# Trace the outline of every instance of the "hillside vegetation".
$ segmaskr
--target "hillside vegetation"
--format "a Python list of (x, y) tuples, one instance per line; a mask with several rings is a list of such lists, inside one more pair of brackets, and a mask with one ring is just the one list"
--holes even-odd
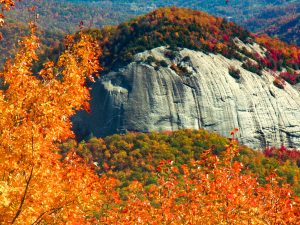
[[(29, 35), (30, 31), (28, 24), (16, 21), (11, 21), (6, 23), (4, 27), (2, 27), (1, 32), (4, 38), (0, 43), (0, 69), (6, 60), (13, 58), (17, 51), (20, 46), (20, 37), (23, 37)], [(53, 33), (53, 32), (41, 29), (37, 33), (40, 39), (39, 54), (44, 56), (43, 61), (47, 59), (57, 59), (57, 56), (61, 53), (60, 50), (63, 42), (63, 38), (65, 34), (61, 32), (57, 32)]]
[[(176, 132), (152, 133), (147, 134), (131, 133), (124, 135), (115, 135), (102, 139), (91, 138), (89, 141), (78, 144), (71, 140), (60, 147), (63, 155), (75, 152), (82, 156), (84, 160), (92, 165), (99, 174), (109, 180), (105, 184), (107, 189), (101, 192), (104, 204), (102, 208), (94, 213), (95, 217), (104, 224), (111, 224), (116, 222), (120, 224), (134, 223), (138, 221), (151, 224), (177, 223), (184, 224), (245, 224), (249, 223), (258, 224), (278, 223), (297, 224), (297, 218), (300, 214), (298, 197), (292, 196), (291, 187), (299, 194), (299, 176), (300, 170), (296, 163), (300, 155), (288, 150), (270, 150), (264, 155), (260, 152), (254, 151), (244, 146), (238, 146), (235, 139), (229, 140), (216, 134), (201, 130), (181, 130)], [(277, 157), (279, 152), (285, 157)], [(232, 133), (233, 137), (236, 129)]]
[(41, 54), (45, 51), (50, 57), (53, 46), (57, 46), (57, 41), (62, 39), (64, 35), (76, 31), (79, 27), (92, 28), (100, 28), (106, 25), (115, 25), (141, 14), (147, 13), (158, 7), (174, 6), (172, 5), (206, 11), (214, 15), (222, 17), (246, 27), (252, 31), (274, 35), (288, 42), (298, 43), (298, 33), (299, 21), (296, 16), (299, 11), (298, 4), (291, 1), (268, 1), (264, 0), (230, 1), (226, 4), (226, 0), (202, 1), (185, 1), (179, 0), (173, 1), (164, 1), (158, 0), (152, 1), (142, 1), (138, 0), (126, 1), (121, 1), (117, 0), (111, 1), (100, 1), (67, 0), (59, 1), (55, 0), (41, 1), (28, 0), (26, 1), (17, 2), (13, 11), (7, 13), (7, 26), (3, 27), (6, 39), (0, 43), (0, 68), (6, 59), (12, 57), (16, 51), (16, 41), (27, 29), (27, 23), (31, 20), (35, 20), (43, 34), (40, 36), (43, 44)]
[[(130, 62), (135, 54), (161, 46), (169, 46), (170, 50), (169, 58), (174, 60), (176, 48), (188, 48), (194, 50), (199, 50), (208, 53), (221, 54), (229, 59), (233, 58), (243, 62), (243, 67), (254, 73), (261, 74), (262, 69), (269, 69), (279, 71), (283, 69), (287, 70), (288, 74), (282, 73), (280, 76), (292, 84), (299, 82), (297, 71), (300, 67), (300, 47), (293, 45), (289, 45), (277, 39), (271, 38), (266, 35), (255, 35), (237, 25), (222, 18), (215, 17), (203, 12), (196, 11), (189, 9), (171, 7), (173, 8), (162, 8), (122, 24), (116, 27), (107, 27), (101, 30), (92, 30), (86, 31), (99, 40), (103, 53), (100, 62), (107, 69), (121, 66)], [(256, 52), (250, 51), (246, 48), (240, 46), (239, 41), (252, 46), (258, 45), (263, 54)]]
[[(114, 177), (121, 181), (121, 186), (126, 187), (134, 180), (141, 182), (146, 186), (157, 183), (157, 173), (162, 162), (173, 161), (173, 165), (179, 167), (183, 165), (192, 166), (193, 162), (201, 159), (201, 155), (207, 150), (211, 149), (212, 153), (223, 159), (226, 148), (229, 144), (230, 140), (217, 134), (202, 130), (181, 130), (173, 132), (164, 132), (160, 133), (154, 132), (146, 134), (140, 133), (131, 133), (124, 135), (115, 135), (104, 138), (96, 138), (94, 137), (87, 141), (82, 142), (77, 145), (75, 141), (70, 141), (62, 145), (61, 149), (64, 154), (73, 149), (89, 163), (97, 163), (97, 169), (98, 173)], [(300, 195), (300, 155), (296, 151), (288, 150), (284, 148), (280, 149), (267, 149), (263, 152), (253, 150), (245, 146), (238, 146), (239, 152), (234, 159), (244, 164), (243, 173), (253, 173), (258, 179), (261, 184), (265, 184), (268, 176), (275, 171), (280, 176), (282, 176), (282, 182), (291, 184), (297, 194)]]
[[(116, 25), (136, 15), (134, 12), (124, 11), (123, 5), (115, 6), (113, 10), (109, 1), (102, 4), (93, 2), (79, 1), (64, 1), (51, 0), (43, 1), (28, 0), (24, 1), (17, 1), (14, 10), (5, 13), (6, 19), (5, 26), (1, 28), (4, 38), (0, 43), (0, 68), (2, 67), (7, 58), (12, 58), (15, 54), (18, 47), (18, 40), (29, 33), (28, 23), (34, 20), (39, 29), (38, 35), (42, 43), (39, 54), (44, 55), (47, 57), (57, 59), (57, 54), (56, 49), (58, 45), (62, 44), (63, 37), (68, 34), (75, 32), (81, 27), (101, 27), (105, 25)], [(54, 53), (54, 57), (50, 56)]]
[[(188, 0), (145, 0), (147, 1), (133, 0), (127, 1), (113, 0), (111, 5), (116, 6), (119, 4), (124, 4), (124, 8), (127, 8), (127, 10), (134, 9), (137, 13), (142, 14), (147, 13), (145, 5), (149, 6), (150, 10), (159, 7), (168, 7), (172, 6), (189, 8), (207, 12), (213, 15), (225, 18), (247, 28), (252, 32), (266, 33), (272, 36), (277, 36), (281, 39), (289, 43), (297, 43), (299, 46), (299, 19), (297, 19), (299, 12), (299, 2), (291, 0), (243, 0), (245, 1), (231, 0), (228, 1), (224, 0), (200, 1)], [(98, 2), (104, 2), (103, 0)]]
[(290, 43), (294, 43), (300, 46), (300, 2), (294, 2), (289, 4), (285, 5), (280, 4), (276, 6), (271, 7), (267, 7), (264, 9), (253, 18), (250, 19), (243, 24), (252, 31), (262, 33), (266, 33), (272, 36), (276, 36), (285, 41)]
[[(112, 0), (112, 5), (117, 5), (124, 4), (129, 9), (134, 9), (138, 12), (145, 13), (145, 6), (164, 7), (168, 7), (173, 6), (189, 8), (208, 12), (215, 15), (225, 17), (230, 17), (232, 20), (241, 24), (246, 20), (250, 18), (255, 18), (257, 14), (258, 14), (266, 8), (278, 7), (278, 5), (285, 6), (296, 2), (292, 0), (242, 0), (244, 1), (236, 0), (228, 0), (230, 1), (222, 0), (201, 1), (187, 0), (147, 0), (143, 1), (139, 0), (124, 0), (126, 1), (118, 0)], [(101, 0), (96, 1), (100, 3), (107, 1)], [(75, 0), (75, 2), (80, 2), (80, 0)]]

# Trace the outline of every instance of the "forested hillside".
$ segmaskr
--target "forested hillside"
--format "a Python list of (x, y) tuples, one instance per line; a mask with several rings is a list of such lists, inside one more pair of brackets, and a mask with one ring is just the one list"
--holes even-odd
[[(173, 5), (201, 10), (226, 18), (248, 28), (252, 31), (262, 32), (266, 32), (271, 35), (276, 35), (286, 41), (291, 42), (298, 43), (299, 20), (297, 16), (299, 12), (299, 4), (294, 1), (283, 0), (279, 1), (255, 0), (240, 1), (234, 0), (226, 2), (225, 0), (203, 1), (197, 1), (191, 0), (187, 1), (175, 0), (162, 1), (158, 0), (152, 1), (147, 0), (145, 1), (134, 0), (130, 1), (118, 1), (120, 0), (108, 1), (99, 0), (97, 1), (67, 0), (59, 1), (55, 0), (41, 1), (28, 0), (26, 1), (17, 2), (16, 8), (7, 15), (7, 26), (3, 28), (7, 38), (0, 45), (0, 66), (3, 64), (4, 60), (14, 55), (17, 37), (23, 34), (27, 30), (26, 25), (29, 20), (35, 20), (39, 26), (41, 31), (47, 35), (40, 35), (43, 44), (48, 45), (41, 51), (51, 51), (52, 47), (57, 45), (57, 41), (62, 39), (63, 35), (74, 32), (81, 26), (88, 28), (99, 28), (105, 25), (115, 25), (125, 21), (135, 16), (149, 12), (156, 8)], [(271, 25), (275, 23), (275, 26)]]
[[(0, 68), (6, 60), (14, 55), (18, 46), (18, 40), (23, 36), (29, 33), (29, 28), (27, 23), (34, 20), (39, 28), (38, 35), (42, 43), (40, 50), (40, 54), (46, 55), (51, 57), (52, 51), (54, 49), (60, 44), (62, 44), (63, 37), (76, 31), (81, 27), (89, 28), (90, 27), (101, 27), (105, 25), (115, 25), (136, 15), (135, 12), (126, 11), (122, 5), (112, 7), (112, 5), (108, 2), (101, 4), (91, 2), (81, 1), (76, 2), (63, 0), (63, 1), (52, 0), (42, 1), (29, 0), (25, 1), (17, 2), (13, 11), (6, 13), (6, 26), (2, 27), (1, 30), (5, 37), (0, 44)], [(56, 51), (53, 55), (57, 55)]]
[(272, 36), (276, 36), (287, 42), (294, 43), (300, 45), (300, 2), (295, 2), (290, 4), (284, 5), (279, 5), (271, 7), (267, 7), (264, 9), (257, 15), (253, 18), (250, 19), (244, 23), (247, 28), (255, 32), (266, 33)]
[[(182, 130), (173, 132), (154, 132), (146, 134), (140, 133), (131, 133), (124, 135), (115, 135), (104, 138), (99, 138), (93, 137), (86, 141), (82, 141), (77, 145), (73, 139), (59, 146), (64, 155), (73, 149), (89, 163), (96, 163), (98, 173), (103, 174), (118, 178), (122, 183), (123, 188), (130, 184), (131, 181), (137, 180), (146, 186), (152, 184), (157, 184), (157, 173), (162, 162), (173, 161), (173, 165), (179, 167), (183, 165), (192, 166), (193, 162), (201, 159), (201, 155), (209, 148), (214, 154), (222, 158), (226, 148), (229, 144), (230, 140), (217, 134), (202, 130)], [(300, 153), (296, 150), (287, 150), (284, 146), (278, 149), (274, 148), (267, 148), (263, 151), (256, 151), (241, 145), (238, 148), (239, 153), (234, 159), (244, 164), (243, 172), (255, 174), (261, 184), (266, 184), (266, 178), (273, 171), (283, 178), (282, 182), (286, 182), (291, 184), (297, 194), (300, 195)]]
[[(162, 8), (118, 26), (105, 28), (101, 30), (87, 30), (88, 33), (98, 40), (102, 48), (103, 53), (100, 59), (101, 64), (107, 69), (114, 65), (120, 66), (130, 62), (135, 54), (147, 50), (162, 46), (169, 46), (171, 51), (167, 57), (171, 59), (176, 58), (173, 51), (177, 48), (186, 48), (194, 50), (200, 50), (207, 53), (218, 53), (230, 59), (234, 58), (244, 63), (242, 67), (259, 75), (264, 68), (280, 71), (285, 67), (288, 67), (289, 71), (280, 75), (284, 79), (290, 83), (295, 84), (299, 82), (297, 70), (299, 70), (300, 64), (300, 48), (295, 45), (289, 45), (277, 39), (273, 39), (266, 35), (256, 35), (225, 19), (212, 16), (206, 13), (188, 9), (172, 7), (173, 8)], [(242, 47), (237, 44), (237, 39), (247, 44), (259, 44), (265, 52), (261, 55), (257, 52), (252, 52)]]
[[(6, 61), (14, 56), (17, 50), (20, 46), (19, 45), (20, 38), (25, 36), (29, 34), (30, 30), (28, 24), (16, 21), (17, 20), (9, 20), (1, 30), (1, 32), (4, 38), (0, 43), (0, 69)], [(41, 44), (40, 42), (39, 54), (52, 58), (53, 55), (56, 58), (59, 53), (60, 46), (62, 45), (65, 34), (64, 32), (52, 32), (51, 30), (47, 30), (39, 29), (37, 34), (40, 38)]]
[[(260, 200), (260, 195), (279, 193), (282, 197), (286, 195), (286, 190), (277, 188), (278, 182), (283, 184), (287, 182), (291, 184), (295, 191), (299, 191), (299, 166), (297, 162), (299, 155), (296, 151), (289, 151), (284, 148), (278, 149), (268, 149), (263, 153), (252, 150), (244, 146), (237, 146), (235, 139), (229, 140), (203, 130), (196, 131), (188, 130), (173, 132), (143, 134), (133, 133), (120, 136), (116, 135), (102, 139), (92, 138), (86, 142), (82, 142), (78, 145), (72, 140), (60, 146), (63, 154), (75, 150), (85, 161), (93, 164), (98, 173), (118, 180), (113, 189), (109, 189), (113, 194), (106, 193), (106, 201), (112, 201), (95, 214), (105, 224), (114, 223), (118, 217), (118, 223), (123, 224), (136, 221), (147, 222), (151, 224), (169, 222), (199, 224), (199, 223), (214, 224), (224, 220), (224, 225), (233, 223), (240, 224), (251, 221), (255, 224), (265, 224), (278, 221), (285, 222), (289, 224), (297, 224), (294, 215), (298, 216), (300, 212), (297, 203), (289, 210), (288, 221), (282, 218), (278, 212), (275, 217), (266, 217), (252, 211), (253, 207), (259, 211), (264, 211), (269, 204), (269, 200), (264, 197)], [(275, 197), (280, 205), (272, 205), (281, 211), (289, 201)], [(256, 189), (257, 181), (263, 186), (261, 190)], [(278, 173), (283, 177), (278, 179)], [(258, 176), (258, 180), (251, 179)], [(232, 135), (237, 131), (233, 130)], [(237, 194), (234, 190), (238, 190)]]

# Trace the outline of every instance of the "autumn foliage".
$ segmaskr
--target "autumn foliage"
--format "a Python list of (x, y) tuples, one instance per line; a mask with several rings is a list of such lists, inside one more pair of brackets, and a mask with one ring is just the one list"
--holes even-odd
[[(13, 7), (15, 4), (13, 0), (1, 0), (0, 3), (2, 11), (8, 10), (12, 9), (10, 8)], [(3, 17), (2, 13), (1, 16), (2, 17)]]
[(20, 44), (20, 48), (14, 60), (7, 62), (4, 71), (0, 73), (1, 86), (0, 103), (0, 112), (1, 116), (0, 123), (0, 174), (1, 178), (0, 185), (0, 223), (7, 224), (67, 224), (76, 221), (85, 221), (91, 210), (95, 210), (101, 205), (99, 192), (105, 179), (99, 179), (92, 169), (81, 162), (80, 158), (70, 152), (66, 158), (62, 161), (55, 144), (73, 136), (69, 117), (84, 106), (88, 106), (89, 91), (85, 84), (87, 78), (93, 79), (91, 75), (100, 70), (97, 60), (99, 55), (99, 51), (96, 44), (88, 37), (84, 35), (76, 42), (71, 37), (67, 37), (66, 51), (61, 55), (56, 65), (52, 62), (46, 62), (43, 69), (37, 74), (32, 73), (31, 68), (34, 60), (37, 60), (36, 50), (40, 44), (35, 34), (35, 27), (32, 23), (32, 35), (23, 39)]
[(281, 148), (269, 147), (268, 147), (264, 150), (264, 154), (268, 157), (272, 157), (277, 159), (282, 162), (291, 161), (295, 161), (300, 168), (300, 151), (296, 149), (288, 149), (287, 147), (283, 146), (279, 147)]
[(265, 47), (268, 51), (268, 53), (263, 63), (268, 67), (274, 69), (281, 68), (281, 66), (289, 66), (294, 69), (299, 70), (300, 66), (300, 49), (298, 46), (294, 45), (289, 45), (284, 42), (283, 42), (276, 38), (272, 38), (266, 35), (260, 35), (256, 37), (257, 44), (258, 43)]
[(293, 85), (294, 84), (295, 84), (299, 83), (300, 79), (299, 78), (300, 74), (294, 71), (295, 72), (291, 72), (285, 71), (287, 72), (281, 72), (279, 75), (280, 77), (288, 82)]
[(225, 19), (212, 16), (204, 12), (188, 9), (172, 7), (173, 8), (161, 8), (154, 11), (143, 16), (138, 17), (130, 22), (120, 24), (118, 27), (109, 27), (105, 28), (100, 31), (94, 30), (88, 31), (93, 35), (99, 39), (103, 52), (101, 59), (103, 66), (108, 67), (115, 65), (129, 62), (136, 53), (162, 46), (170, 46), (170, 48), (183, 47), (195, 50), (200, 50), (206, 52), (219, 53), (229, 58), (238, 57), (238, 54), (234, 54), (238, 51), (238, 47), (234, 43), (234, 38), (238, 38), (246, 43), (251, 39), (248, 40), (250, 33), (244, 29), (231, 22), (226, 21)]
[[(95, 154), (93, 158), (86, 158), (92, 160), (96, 160), (96, 154), (101, 155), (98, 167), (99, 173), (120, 178), (121, 182), (117, 186), (118, 191), (106, 196), (105, 207), (95, 213), (101, 224), (247, 224), (297, 224), (300, 211), (299, 198), (294, 195), (290, 187), (270, 168), (263, 185), (255, 173), (249, 173), (247, 158), (248, 153), (237, 145), (237, 141), (233, 139), (229, 142), (217, 135), (203, 131), (195, 131), (187, 130), (185, 131), (171, 132), (163, 134), (156, 133), (148, 134), (128, 134), (124, 137), (116, 135), (97, 142), (94, 138), (89, 142), (80, 146), (80, 152), (87, 157), (87, 148), (91, 149)], [(197, 159), (185, 164), (180, 164), (185, 158), (194, 154)], [(256, 161), (260, 160), (254, 155), (249, 155), (251, 160)], [(225, 149), (216, 155), (222, 145), (226, 145)], [(155, 177), (148, 179), (151, 169)], [(139, 168), (144, 179), (140, 179), (138, 175)], [(125, 175), (133, 170), (134, 177)], [(63, 145), (65, 149), (71, 143)], [(172, 146), (168, 151), (168, 143)], [(264, 169), (257, 166), (258, 171)], [(208, 147), (211, 150), (203, 150)]]
[[(101, 64), (107, 69), (114, 67), (121, 67), (131, 62), (135, 54), (161, 46), (168, 46), (169, 50), (175, 52), (182, 48), (186, 48), (207, 53), (220, 54), (230, 59), (234, 59), (239, 60), (242, 64), (244, 69), (262, 76), (264, 70), (281, 71), (288, 67), (293, 72), (299, 70), (300, 66), (300, 51), (298, 46), (287, 44), (275, 38), (272, 38), (266, 35), (254, 35), (241, 27), (223, 18), (219, 18), (206, 13), (189, 9), (172, 7), (170, 8), (161, 8), (115, 27), (107, 27), (100, 30), (88, 30), (87, 32), (99, 40), (103, 53), (100, 59)], [(251, 48), (255, 49), (259, 44), (261, 54)], [(176, 61), (173, 56), (170, 60)], [(249, 46), (248, 50), (245, 46)]]
[(131, 183), (128, 187), (128, 194), (124, 200), (119, 199), (120, 203), (110, 207), (105, 213), (105, 217), (100, 219), (103, 224), (178, 224), (298, 224), (298, 219), (300, 215), (299, 206), (299, 198), (292, 196), (292, 193), (288, 185), (279, 186), (278, 181), (278, 177), (273, 173), (267, 178), (268, 182), (263, 186), (259, 185), (256, 178), (250, 174), (246, 175), (241, 172), (243, 167), (242, 164), (233, 160), (234, 157), (238, 152), (235, 138), (227, 147), (222, 160), (209, 150), (203, 153), (200, 160), (194, 161), (190, 167), (184, 165), (179, 168), (175, 166), (173, 160), (168, 160), (162, 161), (157, 170), (158, 184), (152, 184), (146, 188), (140, 183), (136, 181)]
[[(0, 224), (299, 224), (299, 198), (294, 195), (289, 185), (281, 182), (275, 173), (271, 172), (264, 184), (259, 184), (255, 175), (243, 171), (243, 165), (235, 160), (239, 153), (236, 139), (224, 141), (227, 145), (221, 157), (215, 155), (218, 146), (211, 145), (207, 150), (200, 142), (198, 148), (203, 150), (196, 160), (192, 160), (189, 164), (175, 165), (172, 159), (162, 160), (156, 168), (148, 168), (155, 171), (157, 181), (147, 186), (137, 181), (133, 181), (122, 187), (122, 182), (112, 176), (109, 166), (103, 163), (101, 172), (96, 162), (87, 163), (84, 157), (79, 157), (73, 147), (61, 154), (57, 144), (73, 137), (70, 118), (79, 109), (88, 109), (89, 89), (85, 86), (88, 80), (93, 81), (95, 76), (101, 69), (98, 62), (101, 52), (97, 43), (89, 36), (81, 32), (75, 36), (66, 36), (65, 41), (65, 51), (60, 56), (57, 62), (46, 61), (40, 71), (36, 73), (32, 72), (33, 63), (38, 59), (36, 51), (39, 47), (39, 40), (36, 36), (35, 24), (30, 24), (31, 35), (20, 40), (20, 47), (14, 59), (7, 62), (4, 69), (0, 74), (0, 220)], [(104, 155), (114, 154), (118, 160), (127, 154), (125, 150), (118, 155), (119, 148), (133, 148), (121, 142), (111, 153), (105, 151)], [(161, 146), (154, 143), (152, 150), (158, 154), (162, 151)], [(0, 1), (3, 6), (11, 6), (11, 1)], [(183, 144), (181, 152), (188, 152)]]
[[(1, 176), (1, 195), (0, 216), (2, 224), (146, 224), (297, 224), (299, 215), (299, 199), (293, 193), (287, 184), (279, 185), (280, 180), (275, 173), (271, 173), (264, 185), (260, 185), (254, 175), (242, 172), (243, 165), (233, 159), (239, 154), (236, 139), (232, 139), (223, 152), (221, 158), (214, 154), (217, 145), (210, 150), (202, 151), (198, 159), (187, 165), (175, 166), (173, 160), (162, 160), (157, 167), (153, 168), (156, 172), (157, 182), (146, 186), (137, 181), (133, 181), (120, 193), (121, 182), (103, 173), (100, 177), (94, 172), (95, 166), (89, 165), (71, 149), (61, 158), (55, 143), (71, 137), (69, 117), (88, 100), (88, 91), (84, 84), (87, 77), (100, 69), (96, 61), (98, 54), (97, 45), (87, 36), (83, 35), (76, 41), (71, 37), (67, 38), (67, 50), (61, 56), (57, 65), (50, 62), (45, 63), (44, 69), (34, 76), (30, 69), (39, 43), (34, 34), (22, 40), (20, 50), (13, 62), (8, 62), (5, 71), (1, 73), (1, 142), (0, 146), (1, 156), (0, 172)], [(120, 142), (117, 147), (122, 148), (127, 146)], [(207, 134), (198, 138), (204, 138)], [(119, 149), (115, 149), (115, 155)]]

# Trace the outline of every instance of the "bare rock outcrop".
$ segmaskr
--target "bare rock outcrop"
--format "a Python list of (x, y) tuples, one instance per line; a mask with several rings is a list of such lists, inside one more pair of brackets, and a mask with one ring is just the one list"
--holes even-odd
[[(160, 47), (136, 55), (135, 60), (125, 67), (109, 73), (101, 78), (92, 88), (91, 113), (80, 112), (74, 120), (75, 129), (85, 134), (92, 133), (96, 136), (101, 136), (128, 131), (136, 131), (147, 132), (152, 131), (175, 130), (183, 128), (191, 128), (195, 129), (202, 128), (228, 136), (232, 128), (239, 128), (238, 137), (240, 142), (254, 148), (284, 144), (289, 147), (300, 147), (300, 95), (297, 89), (287, 83), (283, 89), (277, 87), (273, 84), (274, 74), (264, 70), (261, 76), (243, 69), (240, 61), (228, 59), (221, 55), (207, 54), (187, 49), (181, 49), (173, 53), (171, 60), (169, 56), (169, 50), (165, 47)], [(228, 73), (231, 66), (240, 71), (240, 78), (235, 78)]]

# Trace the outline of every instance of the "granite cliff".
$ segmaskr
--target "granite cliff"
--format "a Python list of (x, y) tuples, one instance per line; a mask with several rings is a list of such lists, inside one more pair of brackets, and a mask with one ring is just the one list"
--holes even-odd
[[(169, 50), (165, 47), (160, 47), (136, 55), (134, 61), (119, 70), (109, 73), (94, 84), (91, 105), (91, 114), (81, 112), (75, 121), (75, 125), (80, 125), (80, 129), (98, 136), (127, 131), (137, 131), (146, 132), (151, 131), (174, 130), (185, 128), (204, 128), (228, 136), (232, 128), (239, 128), (238, 138), (241, 143), (257, 148), (269, 145), (278, 145), (283, 144), (290, 147), (300, 147), (300, 95), (296, 87), (286, 83), (284, 89), (274, 86), (274, 75), (264, 70), (261, 76), (243, 69), (239, 60), (230, 60), (221, 55), (210, 54), (186, 49), (179, 49), (174, 60), (167, 59), (166, 54)], [(228, 68), (234, 67), (240, 71), (240, 79), (230, 76)], [(258, 46), (247, 45), (253, 50), (260, 51)], [(163, 62), (163, 66), (156, 64)]]
[(74, 130), (82, 137), (89, 135), (102, 136), (130, 131), (146, 132), (151, 131), (175, 130), (185, 128), (203, 128), (228, 136), (232, 128), (239, 128), (238, 137), (240, 142), (254, 148), (284, 144), (289, 147), (300, 147), (300, 95), (298, 89), (300, 81), (300, 48), (263, 35), (257, 36), (238, 26), (221, 18), (214, 17), (205, 13), (188, 9), (173, 8), (157, 9), (146, 15), (112, 28), (105, 28), (100, 31), (92, 30), (91, 35), (99, 39), (103, 53), (99, 61), (106, 69), (101, 78), (93, 85), (91, 105), (91, 113), (80, 112), (74, 119)]

